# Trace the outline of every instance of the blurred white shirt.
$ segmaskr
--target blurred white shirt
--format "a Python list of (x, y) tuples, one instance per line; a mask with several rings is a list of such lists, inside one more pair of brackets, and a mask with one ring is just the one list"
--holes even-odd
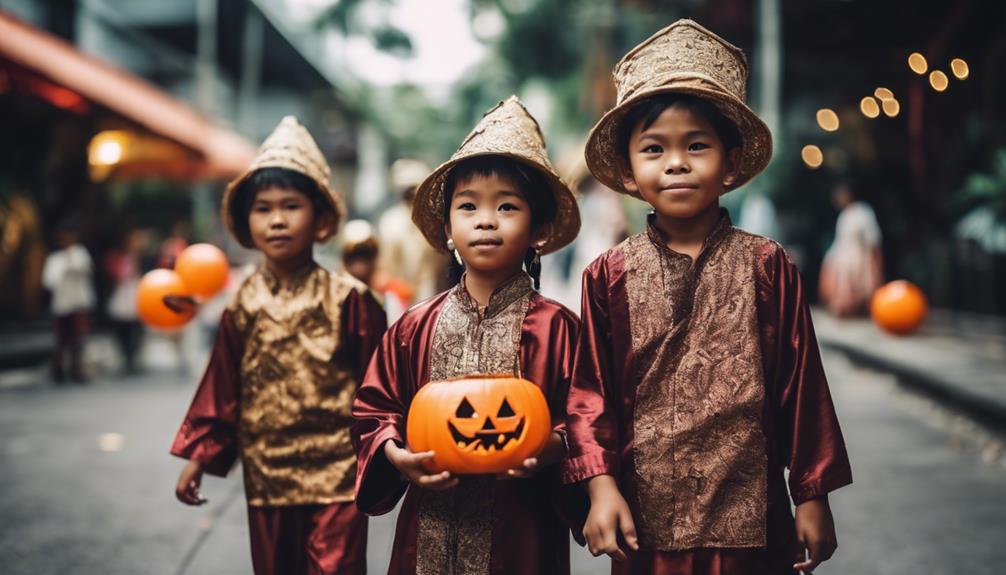
[(86, 249), (81, 244), (75, 244), (63, 249), (52, 252), (45, 261), (42, 277), (42, 283), (52, 293), (51, 302), (51, 311), (54, 316), (61, 316), (81, 311), (91, 310), (95, 304), (95, 296), (92, 284), (92, 261)]

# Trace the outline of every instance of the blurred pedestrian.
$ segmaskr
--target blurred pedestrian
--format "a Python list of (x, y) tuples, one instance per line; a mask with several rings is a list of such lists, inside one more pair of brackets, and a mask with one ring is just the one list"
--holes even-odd
[(145, 230), (133, 229), (128, 231), (120, 246), (112, 250), (106, 255), (104, 263), (105, 272), (111, 281), (113, 286), (107, 305), (107, 310), (123, 360), (125, 374), (136, 373), (136, 357), (142, 342), (143, 327), (138, 318), (136, 301), (137, 291), (142, 272), (142, 258), (148, 242)]
[[(350, 438), (350, 404), (373, 351), (386, 328), (385, 313), (366, 286), (343, 272), (331, 273), (314, 262), (313, 245), (333, 237), (345, 212), (341, 197), (330, 187), (330, 169), (312, 137), (293, 117), (286, 117), (260, 148), (258, 156), (248, 170), (228, 186), (223, 199), (223, 221), (242, 246), (262, 252), (265, 263), (246, 279), (222, 316), (210, 361), (170, 452), (190, 460), (179, 476), (175, 496), (186, 505), (202, 505), (199, 489), (204, 472), (223, 477), (239, 457), (242, 463), (254, 570), (257, 575), (290, 574), (360, 574), (366, 571), (367, 518), (354, 505), (355, 460)], [(190, 301), (165, 301), (173, 307), (195, 305)]]
[(409, 296), (400, 309), (396, 306), (389, 306), (389, 322), (395, 321), (402, 312), (416, 302), (430, 298), (445, 287), (448, 258), (429, 246), (411, 218), (413, 200), (417, 186), (430, 172), (429, 166), (418, 160), (404, 158), (398, 160), (392, 165), (391, 174), (392, 187), (400, 194), (400, 202), (385, 211), (378, 221), (378, 240), (380, 244), (379, 271), (385, 278), (381, 283), (391, 285), (400, 296)]
[(349, 274), (365, 284), (369, 287), (374, 288), (375, 275), (377, 270), (377, 262), (379, 255), (379, 247), (371, 226), (366, 220), (350, 220), (344, 227), (342, 233), (342, 261), (344, 270)]
[(92, 260), (87, 250), (79, 241), (79, 220), (74, 216), (61, 221), (56, 230), (55, 239), (56, 249), (46, 259), (42, 274), (42, 283), (51, 293), (51, 310), (56, 341), (52, 367), (53, 378), (58, 382), (64, 381), (67, 376), (64, 361), (69, 354), (69, 378), (80, 383), (86, 381), (83, 363), (83, 356), (85, 337), (90, 328), (90, 315), (95, 303)]
[(175, 261), (180, 253), (189, 245), (190, 231), (190, 227), (187, 220), (180, 218), (172, 227), (170, 235), (164, 239), (161, 243), (158, 256), (157, 267), (167, 269), (173, 269)]
[(820, 299), (832, 314), (839, 317), (849, 317), (865, 313), (872, 294), (883, 283), (883, 266), (881, 246), (882, 238), (881, 231), (873, 209), (865, 202), (857, 199), (855, 191), (848, 182), (836, 186), (832, 198), (834, 206), (840, 211), (836, 225), (835, 238), (824, 259), (821, 269), (819, 287)]

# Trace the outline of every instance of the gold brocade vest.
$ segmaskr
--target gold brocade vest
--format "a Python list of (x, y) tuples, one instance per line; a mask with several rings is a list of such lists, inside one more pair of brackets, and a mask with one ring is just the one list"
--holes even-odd
[(351, 291), (368, 289), (346, 274), (330, 272), (314, 263), (282, 288), (274, 275), (263, 267), (247, 279), (228, 308), (245, 345), (241, 365), (241, 414), (238, 434), (248, 503), (253, 506), (317, 504), (354, 500), (356, 461), (350, 438), (351, 404), (357, 383), (351, 368), (332, 361), (342, 344), (340, 319), (343, 302)]
[(621, 246), (625, 261), (632, 354), (636, 368), (630, 376), (637, 382), (633, 428), (635, 473), (629, 480), (629, 493), (638, 500), (640, 543), (662, 550), (678, 550), (701, 547), (738, 548), (766, 546), (767, 470), (766, 441), (762, 424), (765, 397), (756, 305), (755, 244), (766, 240), (734, 228), (725, 212), (694, 263), (689, 256), (671, 251), (651, 222), (647, 232), (631, 237)]
[[(494, 291), (485, 310), (481, 312), (464, 287), (463, 281), (453, 289), (445, 300), (437, 322), (432, 343), (429, 373), (430, 381), (439, 381), (472, 374), (519, 374), (518, 355), (522, 325), (534, 293), (529, 275), (521, 273)], [(487, 575), (490, 569), (492, 537), (493, 478), (481, 476), (462, 477), (459, 486), (444, 492), (425, 491), (419, 510), (417, 544), (417, 573), (421, 575)]]

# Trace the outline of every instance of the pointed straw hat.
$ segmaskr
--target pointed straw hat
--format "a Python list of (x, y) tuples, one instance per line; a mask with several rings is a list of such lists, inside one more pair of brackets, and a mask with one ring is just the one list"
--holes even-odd
[(552, 232), (545, 240), (540, 251), (544, 254), (556, 251), (574, 240), (580, 228), (580, 216), (575, 196), (561, 180), (549, 160), (540, 126), (516, 96), (512, 96), (488, 111), (449, 160), (434, 170), (418, 187), (413, 205), (412, 218), (432, 246), (441, 251), (447, 252), (444, 216), (444, 185), (452, 169), (461, 161), (480, 156), (502, 156), (510, 158), (538, 171), (549, 186), (547, 192), (553, 195), (557, 209)]
[(335, 216), (335, 223), (331, 235), (336, 233), (341, 222), (345, 218), (346, 210), (341, 196), (332, 189), (330, 182), (330, 169), (321, 151), (308, 131), (292, 116), (286, 116), (260, 146), (256, 158), (245, 172), (229, 184), (224, 193), (222, 203), (222, 217), (226, 227), (242, 246), (249, 248), (255, 247), (247, 233), (240, 233), (235, 226), (235, 203), (242, 185), (258, 170), (266, 168), (282, 168), (303, 174), (315, 182), (324, 198), (329, 204)]
[(676, 22), (658, 32), (626, 54), (616, 66), (613, 73), (617, 91), (617, 105), (599, 120), (589, 135), (585, 153), (588, 166), (597, 179), (612, 189), (638, 197), (624, 187), (622, 168), (625, 151), (618, 149), (618, 136), (626, 115), (632, 107), (649, 97), (667, 93), (690, 94), (710, 102), (729, 120), (735, 124), (742, 138), (742, 146), (737, 176), (726, 191), (740, 187), (764, 170), (772, 157), (772, 136), (767, 126), (745, 103), (748, 68), (744, 54), (740, 49), (693, 21), (685, 19)]

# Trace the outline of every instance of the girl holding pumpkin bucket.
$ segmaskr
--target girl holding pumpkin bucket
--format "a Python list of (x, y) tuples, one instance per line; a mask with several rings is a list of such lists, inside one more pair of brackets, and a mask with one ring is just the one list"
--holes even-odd
[[(390, 512), (404, 493), (389, 573), (569, 573), (568, 529), (563, 517), (577, 491), (559, 486), (557, 464), (566, 454), (562, 421), (579, 321), (571, 311), (537, 293), (531, 285), (538, 283), (539, 256), (562, 247), (575, 237), (581, 224), (574, 196), (556, 175), (546, 155), (543, 137), (537, 123), (514, 96), (489, 111), (449, 161), (438, 168), (419, 185), (413, 207), (413, 220), (434, 248), (451, 252), (462, 274), (456, 287), (412, 308), (386, 332), (355, 399), (353, 436), (358, 455), (357, 506), (373, 515)], [(498, 474), (456, 476), (441, 466), (448, 452), (462, 449), (489, 463), (532, 435), (525, 426), (546, 425), (543, 451)], [(405, 444), (416, 445), (416, 429), (438, 425), (443, 437), (430, 451), (413, 452)], [(551, 406), (551, 415), (525, 402), (528, 382), (535, 382)], [(470, 378), (431, 384), (475, 373), (509, 375), (484, 386)]]

